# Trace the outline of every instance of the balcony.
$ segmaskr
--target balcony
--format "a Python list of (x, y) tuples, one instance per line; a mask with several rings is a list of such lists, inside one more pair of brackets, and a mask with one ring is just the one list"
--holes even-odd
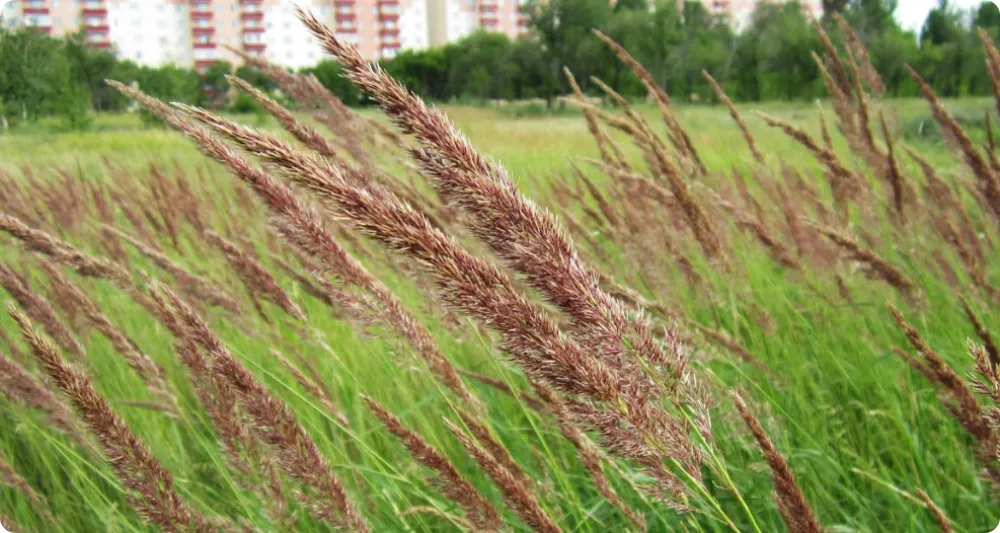
[(264, 16), (264, 11), (251, 11), (243, 10), (240, 15), (242, 20), (246, 21), (249, 20), (262, 20)]
[(48, 15), (50, 11), (49, 11), (48, 7), (38, 6), (31, 6), (25, 5), (23, 9), (23, 15)]
[(105, 7), (96, 7), (92, 8), (88, 7), (84, 7), (81, 12), (84, 18), (91, 17), (106, 17), (108, 13), (108, 9)]
[(213, 35), (215, 32), (215, 28), (211, 26), (206, 27), (196, 27), (192, 28), (192, 34), (196, 36)]
[(214, 65), (218, 61), (215, 59), (196, 59), (194, 63), (197, 70), (202, 71)]
[(262, 34), (265, 32), (265, 28), (262, 26), (244, 26), (242, 29), (243, 34)]
[(397, 12), (379, 12), (378, 17), (379, 21), (398, 21), (401, 15)]
[(266, 48), (266, 43), (258, 43), (244, 42), (243, 45), (244, 50), (248, 51), (252, 51), (263, 52)]
[(85, 23), (85, 29), (89, 32), (104, 34), (108, 33), (110, 29), (109, 25), (103, 21), (99, 23)]
[(383, 41), (394, 42), (398, 41), (399, 34), (400, 32), (398, 28), (380, 28), (379, 33), (380, 39), (381, 37)]
[(194, 42), (192, 46), (196, 49), (215, 49), (217, 46), (215, 42)]

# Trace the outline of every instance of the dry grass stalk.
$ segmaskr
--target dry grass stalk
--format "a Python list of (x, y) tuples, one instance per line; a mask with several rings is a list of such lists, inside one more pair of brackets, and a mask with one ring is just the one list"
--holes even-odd
[(757, 418), (749, 409), (739, 393), (733, 393), (733, 399), (742, 419), (755, 438), (759, 447), (770, 467), (775, 488), (775, 501), (786, 525), (791, 533), (820, 533), (824, 531), (820, 525), (812, 509), (798, 485), (794, 475), (787, 463), (775, 446)]
[(896, 158), (892, 138), (884, 114), (880, 114), (880, 122), (885, 143), (887, 150), (886, 163), (887, 161), (887, 176), (892, 191), (893, 207), (897, 216), (901, 221), (905, 221), (904, 207), (908, 193), (912, 194), (908, 189), (903, 177)]
[(924, 190), (925, 197), (942, 213), (950, 211), (959, 219), (959, 231), (964, 245), (974, 252), (977, 259), (981, 262), (985, 262), (985, 256), (979, 241), (978, 233), (968, 213), (953, 192), (951, 187), (939, 176), (933, 164), (915, 152), (907, 148), (907, 153), (919, 166), (927, 181)]
[(487, 474), (501, 491), (508, 506), (530, 527), (535, 531), (546, 533), (557, 533), (562, 531), (540, 505), (532, 487), (523, 483), (515, 477), (487, 451), (467, 435), (450, 421), (444, 420), (445, 424), (466, 450)]
[(811, 222), (809, 225), (843, 250), (849, 253), (851, 259), (863, 264), (866, 268), (866, 276), (883, 281), (894, 287), (905, 296), (912, 298), (917, 297), (917, 286), (902, 272), (880, 257), (876, 253), (860, 244), (852, 237), (830, 227)]
[(364, 162), (364, 167), (360, 167), (339, 156), (335, 147), (315, 129), (299, 120), (291, 112), (259, 90), (243, 80), (231, 76), (227, 78), (241, 90), (248, 94), (278, 120), (282, 127), (308, 148), (333, 161), (353, 183), (359, 186), (368, 186), (372, 180), (404, 197), (414, 205), (424, 207), (429, 212), (438, 207), (437, 203), (426, 196), (412, 189), (407, 189), (399, 182), (381, 171), (370, 161)]
[(24, 478), (20, 476), (16, 470), (9, 462), (4, 455), (0, 452), (0, 485), (5, 485), (13, 488), (20, 492), (32, 506), (32, 510), (44, 519), (49, 525), (55, 525), (55, 521), (49, 509), (48, 503), (38, 494)]
[(858, 59), (861, 65), (860, 75), (868, 85), (869, 89), (875, 96), (880, 97), (884, 95), (886, 91), (885, 86), (878, 72), (871, 63), (869, 54), (866, 47), (849, 23), (845, 20), (841, 14), (835, 13), (835, 17), (840, 28), (847, 40), (847, 45), (853, 56)]
[(10, 401), (21, 404), (45, 414), (52, 426), (63, 432), (82, 447), (87, 448), (87, 442), (78, 425), (76, 417), (62, 399), (52, 393), (46, 386), (27, 370), (8, 356), (0, 352), (0, 389)]
[(94, 301), (59, 271), (58, 267), (43, 259), (40, 263), (50, 280), (55, 284), (63, 288), (63, 292), (71, 299), (70, 303), (84, 315), (94, 328), (98, 330), (113, 346), (142, 380), (149, 390), (162, 406), (172, 412), (176, 412), (177, 398), (163, 368), (148, 356), (140, 351), (137, 344), (113, 324)]
[(192, 123), (183, 119), (166, 104), (117, 82), (108, 81), (113, 87), (140, 102), (156, 115), (183, 133), (210, 157), (225, 165), (235, 177), (248, 185), (282, 223), (285, 238), (308, 255), (319, 258), (334, 275), (370, 293), (379, 317), (403, 338), (407, 340), (439, 380), (474, 408), (482, 404), (467, 390), (451, 364), (439, 351), (430, 333), (401, 303), (387, 287), (375, 278), (353, 257), (336, 242), (314, 210), (302, 203), (288, 187), (238, 156), (223, 143)]
[(998, 440), (997, 436), (1000, 432), (1000, 367), (993, 363), (984, 347), (969, 341), (968, 350), (975, 363), (975, 372), (969, 376), (973, 389), (989, 401), (989, 406), (984, 408), (986, 420), (993, 433), (993, 440), (981, 444), (980, 456), (985, 465), (986, 476), (992, 482), (994, 494), (1000, 491), (1000, 477), (996, 474), (1000, 468), (1000, 450), (997, 446)]
[[(574, 246), (551, 216), (520, 194), (508, 177), (506, 169), (489, 161), (475, 150), (442, 113), (428, 109), (424, 102), (407, 91), (396, 80), (365, 62), (354, 48), (340, 41), (335, 34), (313, 17), (300, 10), (299, 16), (328, 52), (338, 58), (346, 70), (348, 79), (372, 96), (403, 131), (416, 137), (424, 146), (422, 153), (410, 152), (435, 179), (435, 184), (447, 199), (460, 203), (477, 220), (473, 230), (499, 254), (529, 276), (538, 274), (521, 269), (530, 266), (524, 254), (514, 258), (514, 249), (530, 244), (536, 254), (542, 247), (547, 264), (564, 268), (575, 255)], [(498, 217), (509, 221), (498, 228), (494, 222)], [(561, 259), (552, 258), (553, 253), (566, 254)], [(558, 298), (549, 295), (561, 308)]]
[(706, 256), (712, 259), (723, 260), (723, 246), (717, 230), (705, 210), (694, 197), (686, 180), (682, 177), (680, 169), (674, 164), (662, 145), (647, 126), (643, 127), (644, 120), (632, 111), (633, 120), (640, 126), (633, 137), (646, 153), (649, 166), (667, 182), (672, 195), (678, 204), (685, 220), (695, 236)]
[(0, 213), (0, 230), (4, 231), (22, 242), (27, 249), (51, 257), (54, 261), (68, 266), (83, 276), (101, 278), (111, 281), (121, 288), (129, 290), (132, 286), (132, 276), (124, 269), (115, 263), (88, 255), (66, 243), (42, 231), (30, 228), (18, 219)]
[(984, 127), (987, 137), (987, 141), (984, 148), (994, 173), (1000, 173), (1000, 156), (997, 155), (997, 146), (993, 131), (992, 119), (990, 110), (984, 111), (985, 121), (985, 127)]
[(419, 435), (405, 427), (399, 419), (387, 411), (384, 407), (365, 395), (363, 398), (370, 411), (379, 419), (388, 431), (397, 437), (406, 448), (412, 457), (438, 475), (434, 484), (447, 498), (460, 506), (465, 513), (465, 518), (473, 527), (475, 531), (493, 532), (502, 530), (502, 519), (492, 504), (470, 483), (462, 476), (452, 463)]
[[(607, 135), (601, 130), (596, 117), (593, 111), (583, 107), (583, 112), (590, 134), (594, 139), (602, 159), (606, 165), (617, 166), (618, 162), (613, 158), (607, 145), (608, 141)], [(584, 101), (586, 97), (581, 89), (572, 73), (567, 67), (563, 67), (563, 71), (572, 90), (577, 98)]]
[[(157, 293), (153, 293), (153, 314), (175, 337), (175, 350), (180, 360), (190, 372), (190, 381), (203, 408), (211, 419), (230, 467), (237, 473), (237, 481), (249, 490), (263, 492), (269, 499), (269, 513), (278, 523), (282, 520), (285, 498), (273, 458), (262, 451), (263, 444), (251, 431), (252, 422), (239, 407), (237, 393), (230, 384), (212, 371), (209, 361), (203, 354), (189, 330), (174, 313), (169, 302)], [(260, 473), (264, 475), (267, 481), (263, 483), (255, 475), (255, 465), (259, 465)]]
[(940, 533), (953, 533), (954, 530), (950, 521), (943, 511), (930, 497), (924, 490), (918, 488), (917, 493), (926, 507), (931, 513), (939, 529)]
[(823, 139), (825, 148), (833, 153), (834, 147), (832, 138), (827, 121), (825, 112), (823, 111), (822, 104), (817, 103), (817, 107), (820, 121), (821, 135)]
[(351, 426), (350, 422), (343, 410), (337, 407), (330, 394), (327, 390), (316, 381), (306, 375), (295, 365), (276, 350), (272, 350), (272, 356), (281, 363), (283, 367), (287, 370), (304, 389), (319, 401), (321, 406), (341, 424), (346, 428)]
[(600, 213), (612, 228), (619, 228), (622, 224), (614, 206), (593, 182), (576, 164), (571, 162), (570, 166), (574, 174), (585, 187), (587, 191), (597, 204)]
[(961, 126), (947, 110), (932, 89), (916, 71), (907, 65), (908, 73), (917, 83), (924, 98), (929, 102), (932, 113), (941, 126), (958, 144), (967, 164), (976, 178), (978, 189), (986, 201), (985, 207), (1000, 221), (1000, 180), (997, 175), (983, 158)]
[(986, 53), (986, 61), (993, 91), (996, 108), (1000, 114), (1000, 54), (993, 42), (992, 38), (986, 30), (979, 28), (978, 33), (984, 45)]
[(851, 63), (852, 67), (854, 84), (854, 92), (857, 103), (858, 124), (861, 131), (861, 136), (864, 143), (865, 150), (864, 154), (869, 164), (873, 169), (881, 166), (884, 155), (876, 143), (875, 139), (871, 126), (872, 119), (870, 114), (868, 97), (863, 88), (860, 74), (858, 73), (856, 64), (852, 61)]
[(789, 123), (762, 113), (756, 113), (769, 125), (780, 129), (802, 145), (816, 157), (828, 170), (832, 178), (831, 187), (835, 197), (841, 205), (845, 206), (847, 201), (857, 198), (861, 190), (860, 178), (843, 164), (834, 152), (821, 146), (805, 131)]
[(603, 460), (598, 449), (586, 434), (581, 431), (577, 425), (573, 423), (572, 414), (561, 399), (551, 391), (543, 387), (535, 386), (536, 392), (544, 403), (548, 411), (552, 413), (560, 427), (561, 432), (577, 451), (577, 455), (583, 467), (587, 471), (599, 493), (621, 512), (634, 525), (641, 531), (646, 531), (647, 525), (643, 516), (624, 501), (611, 485), (605, 473)]
[(835, 78), (831, 75), (824, 62), (814, 51), (812, 56), (817, 66), (825, 85), (830, 93), (832, 98), (831, 103), (838, 120), (838, 125), (841, 132), (851, 145), (855, 147), (858, 134), (855, 113), (849, 96), (850, 92), (842, 90)]
[(706, 337), (714, 343), (725, 348), (736, 355), (745, 362), (770, 374), (770, 370), (751, 352), (738, 341), (726, 333), (708, 327), (693, 321), (687, 321), (692, 325)]
[(44, 298), (32, 291), (24, 279), (8, 264), (0, 262), (0, 285), (20, 306), (29, 317), (36, 322), (40, 323), (44, 331), (63, 349), (71, 353), (78, 359), (84, 356), (84, 348), (61, 322), (51, 305)]
[(533, 410), (540, 411), (545, 409), (545, 404), (540, 400), (526, 393), (517, 393), (507, 382), (481, 374), (476, 373), (463, 370), (458, 370), (461, 375), (517, 398)]
[(989, 359), (993, 366), (1000, 366), (1000, 352), (991, 335), (970, 305), (969, 301), (965, 297), (961, 297), (961, 302), (965, 313), (976, 334), (980, 339), (986, 352), (989, 356)]
[(594, 34), (610, 48), (619, 58), (639, 79), (653, 98), (670, 133), (672, 141), (677, 149), (684, 155), (692, 160), (703, 174), (708, 174), (687, 132), (683, 129), (670, 109), (671, 101), (667, 94), (640, 62), (635, 59), (626, 49), (609, 37), (598, 30), (594, 30)]
[(796, 270), (800, 269), (801, 265), (793, 256), (790, 250), (774, 235), (768, 229), (762, 221), (754, 217), (741, 208), (713, 193), (716, 198), (716, 202), (734, 217), (737, 225), (753, 234), (757, 241), (764, 247), (775, 262), (784, 267)]
[(264, 107), (264, 109), (278, 120), (279, 124), (306, 146), (323, 156), (340, 160), (338, 150), (321, 134), (313, 128), (301, 121), (285, 108), (270, 98), (264, 93), (247, 82), (234, 76), (227, 76), (227, 80), (239, 89), (249, 95)]
[(141, 441), (112, 409), (109, 403), (93, 388), (89, 376), (67, 364), (50, 343), (37, 333), (29, 320), (12, 305), (8, 305), (8, 312), (18, 324), (22, 333), (42, 367), (69, 399), (102, 446), (105, 456), (118, 478), (129, 491), (128, 496), (134, 508), (152, 525), (168, 531), (219, 531), (207, 518), (190, 508), (174, 489), (172, 476), (157, 460)]
[(344, 488), (308, 434), (296, 420), (290, 409), (272, 394), (240, 363), (235, 359), (192, 308), (164, 286), (158, 284), (149, 288), (157, 301), (167, 306), (188, 337), (198, 344), (208, 355), (208, 364), (212, 372), (229, 383), (237, 393), (241, 404), (255, 421), (253, 429), (262, 441), (268, 444), (275, 453), (280, 467), (290, 476), (315, 490), (310, 500), (316, 507), (316, 513), (336, 526), (345, 526), (355, 531), (368, 532), (368, 525), (350, 501)]
[(753, 156), (758, 163), (764, 164), (765, 160), (753, 136), (735, 105), (722, 88), (717, 82), (708, 72), (703, 70), (702, 73), (703, 77), (709, 82), (718, 98), (726, 107), (739, 128)]
[[(986, 415), (970, 388), (954, 370), (932, 349), (915, 328), (908, 324), (900, 311), (889, 304), (889, 310), (896, 324), (906, 337), (912, 348), (920, 355), (921, 359), (917, 359), (898, 349), (894, 351), (933, 384), (941, 390), (945, 396), (941, 401), (953, 416), (975, 441), (977, 450), (976, 454), (982, 463), (987, 477), (995, 486), (1000, 487), (1000, 464), (997, 460), (997, 445), (1000, 440), (990, 417)], [(981, 366), (977, 360), (977, 368), (987, 374), (987, 380), (991, 380), (996, 367), (986, 361), (986, 357), (973, 349), (973, 356), (982, 359), (985, 364)], [(994, 389), (991, 382), (988, 387), (975, 387), (989, 397)], [(993, 401), (1000, 399), (1000, 388), (996, 388), (998, 396)]]
[(813, 25), (819, 38), (820, 43), (826, 55), (838, 87), (844, 94), (850, 94), (852, 91), (852, 84), (841, 60), (838, 50), (821, 24), (819, 20), (814, 20)]
[[(683, 465), (699, 462), (699, 456), (675, 421), (658, 407), (653, 407), (648, 390), (652, 384), (638, 376), (634, 366), (623, 366), (620, 371), (604, 360), (593, 357), (575, 341), (566, 337), (544, 309), (527, 299), (504, 274), (491, 265), (472, 255), (408, 205), (379, 189), (362, 190), (347, 185), (337, 169), (293, 149), (275, 139), (221, 119), (197, 108), (185, 108), (200, 119), (204, 120), (251, 152), (282, 168), (287, 176), (315, 192), (343, 219), (390, 248), (408, 255), (431, 272), (444, 300), (500, 332), (504, 348), (532, 378), (573, 394), (581, 394), (608, 405), (616, 415), (640, 424), (635, 432), (622, 432), (610, 426), (602, 429), (613, 433), (619, 450), (634, 458), (661, 458), (668, 441)], [(648, 460), (644, 465), (663, 475), (664, 484), (673, 480), (657, 460)], [(668, 386), (676, 387), (690, 378), (682, 373), (669, 376)], [(625, 398), (620, 383), (627, 374), (632, 384)], [(685, 355), (681, 347), (671, 344), (672, 352)], [(685, 391), (677, 393), (683, 398), (693, 398)], [(637, 450), (645, 450), (653, 455), (643, 455)], [(661, 449), (660, 454), (653, 451), (650, 446)], [(703, 426), (703, 434), (710, 434)]]
[(240, 313), (240, 304), (222, 289), (194, 274), (162, 253), (138, 239), (114, 227), (106, 227), (113, 233), (130, 244), (160, 268), (172, 276), (184, 292), (198, 301), (211, 305), (221, 307), (234, 313)]
[(276, 305), (293, 317), (303, 321), (305, 318), (304, 314), (275, 279), (258, 260), (232, 243), (226, 240), (213, 231), (206, 231), (202, 234), (205, 240), (217, 248), (225, 257), (230, 266), (244, 284), (247, 290), (254, 295), (259, 295)]

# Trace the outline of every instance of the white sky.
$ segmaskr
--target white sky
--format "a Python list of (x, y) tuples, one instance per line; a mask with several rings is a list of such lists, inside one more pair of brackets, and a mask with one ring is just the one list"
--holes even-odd
[[(939, 0), (900, 0), (897, 7), (896, 16), (904, 27), (908, 29), (919, 30), (923, 24), (929, 11), (938, 5)], [(976, 7), (980, 4), (982, 0), (950, 0), (950, 4), (957, 8), (963, 8)]]

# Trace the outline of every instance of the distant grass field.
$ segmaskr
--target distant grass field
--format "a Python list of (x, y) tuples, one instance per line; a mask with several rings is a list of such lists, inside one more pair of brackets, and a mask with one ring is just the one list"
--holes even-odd
[[(782, 531), (766, 466), (723, 394), (737, 388), (746, 391), (824, 525), (832, 532), (938, 531), (937, 524), (916, 494), (924, 489), (962, 532), (988, 531), (1000, 517), (1000, 508), (979, 476), (969, 438), (937, 400), (934, 388), (890, 351), (906, 344), (884, 306), (894, 301), (937, 351), (963, 373), (971, 367), (965, 341), (974, 335), (956, 303), (956, 292), (922, 260), (931, 249), (917, 240), (896, 241), (894, 225), (886, 218), (882, 226), (863, 228), (878, 241), (880, 251), (918, 284), (926, 300), (911, 310), (889, 287), (866, 279), (848, 260), (840, 268), (854, 301), (825, 301), (809, 290), (812, 284), (834, 294), (828, 273), (780, 270), (749, 237), (732, 230), (733, 255), (744, 265), (737, 278), (696, 258), (696, 267), (712, 290), (706, 293), (689, 286), (680, 272), (658, 272), (663, 284), (647, 287), (629, 280), (630, 265), (601, 234), (619, 274), (646, 296), (680, 308), (691, 320), (731, 334), (775, 373), (770, 375), (714, 348), (696, 364), (720, 405), (713, 408), (716, 444), (760, 531)], [(495, 502), (501, 497), (441, 423), (454, 401), (402, 345), (361, 333), (290, 281), (282, 282), (307, 314), (305, 341), (273, 305), (265, 308), (273, 324), (256, 317), (239, 281), (221, 258), (186, 227), (176, 249), (162, 235), (158, 244), (174, 259), (239, 296), (246, 309), (240, 324), (218, 311), (211, 312), (212, 325), (240, 360), (294, 410), (376, 531), (439, 531), (454, 527), (453, 509), (427, 481), (425, 473), (365, 410), (360, 394), (372, 396), (450, 457)], [(277, 526), (266, 519), (268, 503), (234, 479), (172, 349), (170, 335), (124, 294), (102, 281), (80, 281), (104, 311), (180, 384), (182, 409), (176, 418), (131, 404), (151, 398), (107, 341), (91, 330), (82, 337), (88, 353), (85, 366), (114, 407), (175, 476), (177, 488), (190, 505), (209, 514), (236, 517), (261, 530), (321, 531), (325, 528), (298, 505), (291, 523)], [(97, 181), (136, 180), (130, 186), (145, 190), (151, 162), (171, 173), (177, 164), (191, 177), (203, 173), (206, 214), (219, 226), (238, 229), (266, 259), (268, 236), (263, 210), (249, 211), (235, 200), (230, 177), (173, 130), (144, 127), (135, 115), (98, 116), (92, 132), (66, 133), (45, 122), (0, 136), (0, 171), (21, 180), (26, 167), (43, 183), (58, 168)], [(56, 520), (48, 524), (15, 487), (0, 487), (0, 516), (10, 517), (27, 531), (149, 531), (129, 505), (109, 468), (48, 428), (40, 415), (0, 400), (0, 452), (47, 502)], [(571, 448), (551, 424), (511, 397), (470, 381), (489, 406), (495, 431), (538, 485), (544, 508), (569, 532), (625, 531), (630, 524), (594, 490)], [(581, 115), (521, 117), (496, 109), (446, 106), (445, 110), (479, 150), (504, 164), (523, 193), (543, 204), (579, 213), (579, 206), (561, 206), (551, 186), (573, 161), (586, 170), (597, 152)], [(423, 288), (372, 245), (361, 260), (431, 327), (442, 350), (458, 367), (523, 384), (489, 335), (464, 318), (452, 325)], [(751, 156), (724, 108), (688, 105), (678, 112), (710, 171), (722, 176), (738, 169), (753, 180)], [(774, 172), (783, 162), (802, 169), (820, 168), (795, 142), (751, 114), (754, 108), (795, 123), (819, 138), (816, 105), (767, 103), (739, 106)], [(886, 102), (896, 135), (948, 176), (964, 168), (936, 130), (925, 102), (910, 100)], [(724, 525), (698, 513), (677, 516), (631, 488), (645, 480), (640, 473), (612, 474), (613, 485), (649, 522), (649, 531), (726, 531)], [(312, 365), (353, 425), (344, 427), (310, 396), (272, 355), (272, 349)], [(993, 103), (986, 99), (946, 102), (979, 143), (985, 138), (979, 118)], [(44, 273), (5, 235), (1, 257), (30, 276), (33, 288), (46, 286)], [(721, 480), (708, 478), (705, 486), (746, 532), (753, 530), (740, 504)], [(92, 253), (98, 250), (79, 235), (95, 233), (97, 227), (88, 222), (62, 236)], [(975, 307), (996, 336), (1000, 309), (980, 302)], [(132, 269), (157, 273), (156, 266), (127, 247)], [(239, 121), (276, 131), (274, 121), (241, 115)], [(131, 171), (114, 175), (104, 166), (104, 158)], [(4, 315), (0, 327), (16, 339), (16, 326)], [(997, 284), (1000, 267), (993, 257), (989, 276)], [(911, 161), (900, 155), (909, 176), (918, 174)], [(431, 506), (445, 516), (407, 510)], [(660, 128), (654, 108), (640, 108)], [(842, 158), (853, 162), (845, 144), (837, 144)], [(766, 310), (767, 321), (753, 320), (760, 309)]]

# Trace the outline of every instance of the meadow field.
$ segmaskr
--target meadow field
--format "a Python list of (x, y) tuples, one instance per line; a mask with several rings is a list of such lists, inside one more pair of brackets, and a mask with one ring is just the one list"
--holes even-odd
[[(1000, 518), (997, 489), (1000, 384), (994, 364), (1000, 273), (995, 256), (1000, 209), (987, 186), (1000, 168), (969, 166), (968, 145), (988, 164), (997, 161), (986, 119), (998, 105), (992, 98), (943, 101), (962, 134), (940, 125), (926, 100), (894, 100), (871, 95), (859, 100), (736, 106), (761, 157), (756, 157), (724, 105), (673, 105), (672, 112), (697, 156), (650, 102), (624, 112), (609, 105), (587, 111), (623, 117), (621, 126), (575, 107), (553, 115), (525, 108), (439, 107), (485, 159), (476, 164), (417, 168), (390, 133), (391, 121), (376, 108), (341, 112), (364, 147), (313, 122), (322, 111), (300, 109), (295, 116), (330, 138), (306, 142), (270, 116), (199, 117), (225, 138), (225, 118), (321, 155), (245, 149), (293, 184), (303, 205), (324, 205), (322, 228), (357, 262), (327, 263), (295, 226), (294, 211), (208, 157), (172, 127), (146, 127), (136, 114), (98, 116), (90, 132), (70, 133), (44, 122), (0, 136), (0, 229), (4, 229), (0, 280), (15, 310), (0, 319), (0, 521), (11, 531), (325, 531), (339, 526), (376, 531), (828, 531), (832, 532), (989, 531)], [(504, 166), (511, 181), (473, 181), (474, 168)], [(420, 132), (403, 147), (423, 146), (444, 160), (449, 153)], [(863, 105), (869, 126), (834, 126)], [(810, 136), (814, 149), (774, 125), (776, 118)], [(592, 374), (608, 371), (621, 392), (606, 392)], [(600, 151), (587, 118), (600, 122)], [(608, 315), (587, 313), (613, 298)], [(749, 408), (737, 410), (732, 393), (739, 393)], [(655, 161), (658, 148), (676, 165)], [(546, 210), (523, 208), (526, 197)], [(545, 230), (552, 220), (567, 232)]]

